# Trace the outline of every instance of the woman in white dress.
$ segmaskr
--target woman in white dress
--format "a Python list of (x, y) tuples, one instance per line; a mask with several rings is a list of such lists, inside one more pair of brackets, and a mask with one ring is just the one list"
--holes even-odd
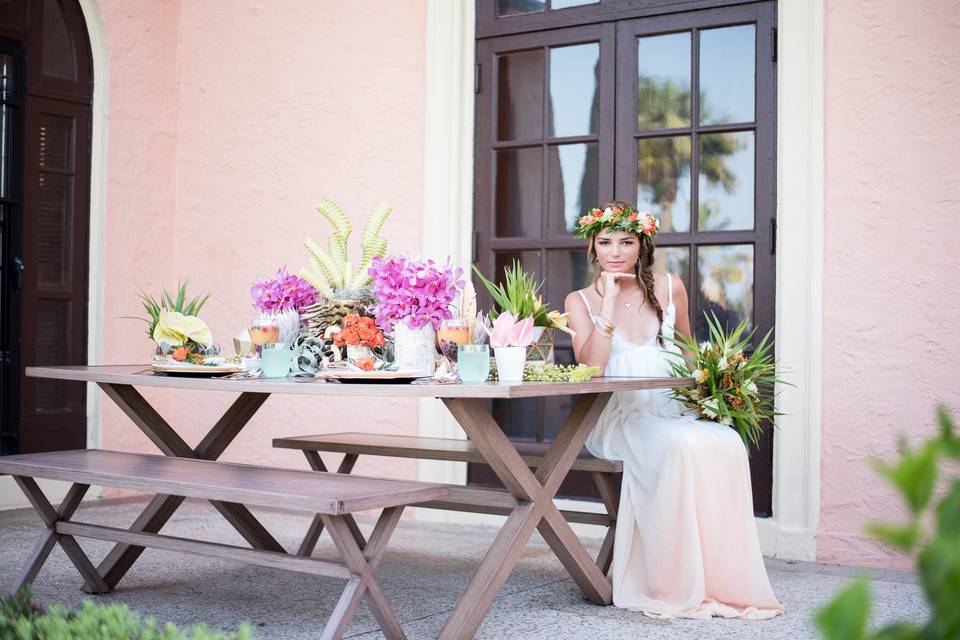
[[(784, 612), (772, 591), (763, 562), (754, 518), (747, 452), (739, 435), (732, 428), (683, 414), (683, 406), (664, 391), (615, 392), (586, 444), (594, 456), (625, 463), (611, 572), (614, 605), (658, 617), (707, 618), (713, 616), (764, 620)], [(573, 344), (576, 361), (603, 368), (605, 376), (669, 376), (669, 361), (680, 350), (668, 340), (677, 331), (690, 334), (686, 291), (681, 278), (652, 272), (657, 221), (620, 201), (602, 204), (578, 221), (577, 236), (589, 239), (588, 256), (596, 277), (590, 287), (567, 295), (565, 305), (571, 327), (576, 333)]]

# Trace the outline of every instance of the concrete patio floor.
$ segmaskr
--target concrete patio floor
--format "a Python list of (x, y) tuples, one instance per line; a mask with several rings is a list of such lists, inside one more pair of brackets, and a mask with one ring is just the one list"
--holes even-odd
[[(810, 620), (815, 610), (853, 576), (864, 572), (849, 568), (767, 559), (767, 566), (775, 592), (786, 605), (786, 614), (770, 621), (706, 620), (655, 620), (639, 614), (587, 603), (543, 540), (536, 534), (513, 574), (503, 588), (478, 633), (478, 638), (610, 639), (614, 638), (791, 639), (818, 638)], [(112, 594), (92, 598), (97, 602), (122, 602), (144, 615), (180, 625), (202, 621), (213, 627), (233, 629), (244, 619), (252, 624), (257, 638), (307, 639), (317, 637), (342, 588), (342, 581), (148, 549)], [(379, 578), (410, 639), (434, 638), (496, 532), (493, 527), (464, 527), (409, 519), (402, 521), (381, 566)], [(881, 624), (898, 618), (919, 619), (926, 614), (922, 594), (911, 573), (873, 570), (874, 624)], [(0, 587), (6, 589), (37, 540), (43, 525), (31, 509), (0, 512)], [(243, 545), (241, 539), (208, 504), (188, 500), (162, 532)], [(76, 607), (84, 598), (76, 571), (58, 546), (34, 585), (35, 599), (44, 604), (61, 603)], [(81, 507), (74, 519), (127, 527), (144, 506), (143, 500), (97, 501)], [(286, 549), (295, 549), (310, 520), (304, 515), (254, 509)], [(372, 639), (383, 637), (363, 603), (346, 637)], [(109, 543), (81, 539), (82, 545), (96, 562), (106, 553)], [(314, 556), (334, 558), (333, 545), (325, 534)], [(589, 550), (596, 553), (600, 540), (587, 539)], [(361, 527), (368, 531), (373, 520), (360, 518)]]

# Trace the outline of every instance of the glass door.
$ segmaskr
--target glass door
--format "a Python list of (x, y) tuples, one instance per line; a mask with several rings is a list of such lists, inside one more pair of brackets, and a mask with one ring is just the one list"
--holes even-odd
[[(774, 324), (775, 140), (775, 69), (773, 55), (774, 4), (760, 4), (619, 22), (617, 37), (617, 85), (616, 196), (660, 218), (656, 269), (682, 276), (690, 299), (691, 326), (698, 337), (706, 336), (705, 312), (715, 315), (729, 329), (744, 319), (762, 335)], [(751, 458), (756, 513), (770, 514), (772, 438), (769, 428)]]

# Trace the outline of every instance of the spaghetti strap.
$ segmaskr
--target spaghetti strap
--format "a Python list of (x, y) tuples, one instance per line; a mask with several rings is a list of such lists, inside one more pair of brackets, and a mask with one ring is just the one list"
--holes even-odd
[(593, 316), (592, 309), (591, 309), (586, 297), (583, 293), (582, 290), (578, 290), (577, 292), (581, 298), (585, 305), (587, 309), (590, 316)]
[(670, 273), (666, 273), (667, 280), (668, 296), (668, 305), (673, 304), (672, 295), (672, 277)]

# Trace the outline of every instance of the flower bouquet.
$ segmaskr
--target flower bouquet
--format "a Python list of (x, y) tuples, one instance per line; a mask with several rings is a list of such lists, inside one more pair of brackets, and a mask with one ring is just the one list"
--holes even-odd
[(443, 320), (452, 318), (450, 307), (463, 285), (461, 268), (453, 268), (449, 259), (442, 267), (432, 260), (412, 259), (399, 255), (387, 258), (373, 257), (369, 272), (373, 282), (373, 291), (377, 301), (373, 309), (377, 325), (385, 331), (394, 333), (395, 358), (398, 368), (412, 370), (423, 376), (434, 375), (436, 354), (435, 333)]
[(535, 361), (553, 362), (553, 331), (557, 329), (573, 335), (567, 324), (567, 314), (549, 309), (549, 305), (543, 302), (540, 293), (543, 284), (535, 281), (533, 277), (525, 273), (519, 261), (515, 260), (512, 264), (504, 269), (504, 284), (495, 284), (489, 280), (473, 264), (473, 270), (489, 293), (495, 304), (489, 313), (489, 319), (493, 322), (502, 312), (509, 312), (518, 318), (532, 317), (534, 329), (532, 344), (527, 353), (527, 359)]
[(317, 302), (317, 293), (313, 286), (301, 277), (288, 273), (284, 266), (277, 270), (275, 277), (270, 279), (258, 278), (251, 287), (250, 292), (254, 308), (261, 312), (261, 321), (275, 321), (280, 330), (279, 341), (289, 345), (295, 341), (300, 330), (301, 324), (300, 313)]
[(373, 371), (375, 364), (374, 349), (381, 349), (384, 345), (384, 335), (371, 318), (351, 314), (345, 317), (342, 329), (333, 336), (334, 346), (339, 347), (346, 346), (348, 361), (356, 367), (365, 371)]
[(675, 356), (679, 359), (670, 364), (672, 376), (693, 378), (696, 383), (694, 387), (672, 389), (673, 396), (702, 419), (717, 422), (736, 429), (746, 445), (756, 445), (762, 432), (762, 422), (780, 415), (774, 408), (774, 387), (776, 383), (785, 383), (778, 377), (778, 371), (771, 352), (773, 343), (768, 332), (749, 356), (745, 352), (751, 345), (755, 331), (746, 332), (746, 321), (742, 322), (729, 334), (715, 317), (706, 314), (709, 331), (709, 341), (698, 343), (693, 337), (680, 334), (671, 341), (685, 352)]

